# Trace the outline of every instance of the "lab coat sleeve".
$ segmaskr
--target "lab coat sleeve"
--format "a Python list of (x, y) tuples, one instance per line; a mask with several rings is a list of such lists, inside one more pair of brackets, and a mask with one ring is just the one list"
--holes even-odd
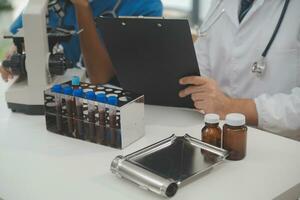
[(300, 86), (292, 90), (290, 94), (281, 94), (270, 95), (264, 94), (256, 98), (255, 101), (258, 114), (259, 128), (281, 134), (296, 133), (298, 134), (293, 136), (300, 138)]

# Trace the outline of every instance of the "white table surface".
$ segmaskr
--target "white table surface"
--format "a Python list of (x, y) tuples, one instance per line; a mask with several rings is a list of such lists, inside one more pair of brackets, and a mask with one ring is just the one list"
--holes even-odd
[[(200, 133), (203, 126), (203, 120), (200, 114), (190, 111), (185, 111), (172, 108), (150, 106), (146, 106), (146, 136), (124, 150), (118, 150), (50, 133), (46, 130), (44, 116), (30, 116), (14, 113), (7, 109), (4, 99), (4, 92), (6, 85), (0, 80), (0, 199), (9, 200), (48, 200), (60, 199), (65, 200), (70, 199), (75, 200), (80, 199), (84, 200), (115, 199), (129, 200), (163, 199), (150, 192), (140, 189), (133, 184), (118, 178), (109, 171), (110, 163), (115, 156), (127, 154), (167, 137), (174, 133), (181, 136), (187, 133), (200, 139)], [(251, 128), (248, 130), (248, 149), (247, 157), (241, 161), (226, 161), (204, 177), (180, 189), (173, 199), (193, 199), (218, 200), (222, 199), (235, 200), (265, 200), (272, 199), (300, 182), (300, 143), (295, 141)]]

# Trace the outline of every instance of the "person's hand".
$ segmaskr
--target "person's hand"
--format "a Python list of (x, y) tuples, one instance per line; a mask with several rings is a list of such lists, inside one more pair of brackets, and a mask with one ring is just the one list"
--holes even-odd
[(195, 76), (188, 77), (184, 77), (179, 81), (181, 85), (188, 85), (184, 90), (180, 91), (179, 96), (184, 97), (191, 96), (192, 100), (194, 101), (194, 105), (196, 109), (202, 113), (215, 113), (220, 115), (221, 119), (224, 119), (227, 114), (236, 112), (241, 113), (245, 115), (247, 120), (247, 123), (251, 125), (258, 125), (258, 115), (255, 102), (253, 99), (245, 99), (231, 98), (227, 96), (222, 92), (217, 83), (213, 80), (205, 77)]
[(188, 85), (188, 87), (181, 91), (180, 90), (179, 96), (183, 98), (184, 97), (191, 96), (192, 100), (194, 101), (194, 105), (197, 110), (202, 113), (215, 113), (219, 114), (223, 119), (230, 109), (233, 99), (225, 95), (220, 89), (215, 81), (206, 77), (196, 76), (183, 77), (185, 78), (180, 79), (179, 83), (182, 85)]
[(7, 69), (2, 66), (1, 65), (0, 63), (0, 72), (2, 79), (6, 82), (8, 82), (8, 80), (13, 79), (13, 75), (10, 70)]
[[(0, 64), (0, 72), (2, 79), (6, 82), (8, 82), (8, 80), (13, 79), (13, 75), (9, 69), (5, 68)], [(8, 58), (8, 61), (11, 57), (16, 51), (16, 47), (13, 45), (10, 49), (6, 54), (4, 58), (6, 61)]]

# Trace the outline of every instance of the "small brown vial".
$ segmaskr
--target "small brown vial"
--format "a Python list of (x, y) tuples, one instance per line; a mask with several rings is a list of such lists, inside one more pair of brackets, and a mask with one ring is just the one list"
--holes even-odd
[(225, 124), (223, 127), (223, 148), (227, 150), (229, 152), (229, 156), (226, 158), (229, 160), (241, 160), (246, 156), (247, 140), (247, 133), (246, 120), (244, 114), (232, 113), (226, 116), (225, 120)]
[(219, 123), (220, 119), (219, 115), (215, 114), (206, 114), (204, 118), (205, 126), (202, 130), (202, 141), (209, 144), (213, 145), (220, 148), (222, 143), (221, 142), (221, 136), (222, 132), (220, 126), (219, 128)]

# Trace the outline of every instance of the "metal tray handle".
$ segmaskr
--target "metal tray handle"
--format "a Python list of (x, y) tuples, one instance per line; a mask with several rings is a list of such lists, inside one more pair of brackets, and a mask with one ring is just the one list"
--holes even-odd
[(124, 157), (120, 156), (117, 156), (113, 161), (111, 165), (111, 169), (112, 173), (122, 178), (124, 178), (133, 182), (143, 189), (149, 190), (159, 195), (166, 197), (171, 197), (175, 195), (178, 189), (178, 186), (174, 180), (166, 179), (159, 176), (151, 172), (133, 164), (129, 161), (127, 161)]

